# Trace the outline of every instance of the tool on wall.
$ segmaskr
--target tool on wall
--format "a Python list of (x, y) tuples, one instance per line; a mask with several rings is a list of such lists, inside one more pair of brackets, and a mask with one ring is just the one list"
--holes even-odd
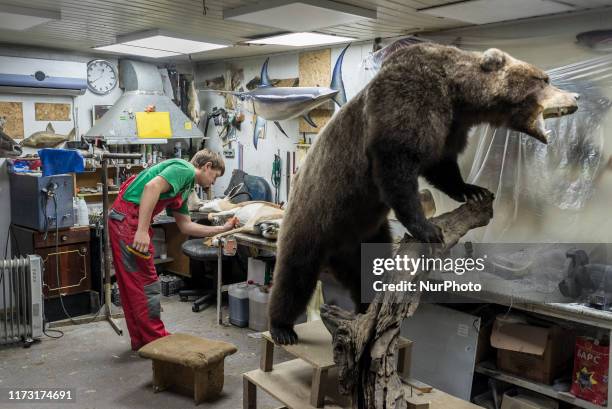
[(292, 174), (291, 169), (291, 152), (288, 151), (286, 155), (286, 200), (288, 201), (289, 199), (291, 179)]
[(278, 204), (280, 200), (279, 194), (280, 188), (282, 168), (281, 167), (281, 163), (280, 150), (278, 150), (278, 154), (275, 154), (272, 166), (271, 183), (275, 190), (274, 203)]

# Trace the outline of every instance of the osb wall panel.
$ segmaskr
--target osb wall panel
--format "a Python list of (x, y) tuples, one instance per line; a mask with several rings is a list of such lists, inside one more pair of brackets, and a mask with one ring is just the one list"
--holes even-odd
[[(301, 53), (299, 56), (299, 84), (303, 87), (329, 87), (331, 80), (331, 49), (326, 49)], [(299, 132), (314, 133), (319, 132), (322, 128), (331, 118), (334, 108), (333, 103), (331, 101), (310, 112), (311, 117), (318, 126), (316, 129), (312, 127), (302, 119), (300, 119), (299, 128)]]
[(0, 117), (7, 121), (4, 125), (4, 132), (11, 137), (15, 139), (24, 139), (24, 133), (23, 108), (21, 102), (4, 102), (0, 101)]
[(317, 125), (317, 128), (311, 127), (304, 119), (300, 119), (299, 130), (300, 133), (304, 132), (309, 133), (317, 133), (328, 123), (332, 116), (333, 113), (334, 112), (326, 109), (316, 109), (310, 112), (310, 116)]
[(70, 121), (71, 104), (50, 103), (35, 103), (35, 121)]

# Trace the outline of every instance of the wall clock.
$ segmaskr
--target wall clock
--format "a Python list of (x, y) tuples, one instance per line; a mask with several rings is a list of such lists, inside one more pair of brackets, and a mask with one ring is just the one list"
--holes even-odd
[(105, 95), (109, 93), (117, 86), (118, 80), (117, 71), (111, 63), (105, 60), (91, 60), (87, 66), (87, 75), (88, 89), (92, 92), (99, 95)]

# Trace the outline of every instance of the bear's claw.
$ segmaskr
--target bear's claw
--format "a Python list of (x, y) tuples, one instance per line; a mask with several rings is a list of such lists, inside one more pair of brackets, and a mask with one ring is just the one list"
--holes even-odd
[(283, 345), (292, 345), (297, 343), (298, 337), (296, 333), (292, 327), (279, 327), (271, 326), (270, 331), (271, 336), (273, 340), (276, 344)]

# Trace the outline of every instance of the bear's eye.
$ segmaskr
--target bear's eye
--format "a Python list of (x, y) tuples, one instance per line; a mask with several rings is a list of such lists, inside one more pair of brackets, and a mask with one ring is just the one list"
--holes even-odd
[(536, 80), (541, 81), (547, 84), (549, 84), (549, 77), (547, 76), (543, 77), (539, 76), (533, 76), (532, 78)]

